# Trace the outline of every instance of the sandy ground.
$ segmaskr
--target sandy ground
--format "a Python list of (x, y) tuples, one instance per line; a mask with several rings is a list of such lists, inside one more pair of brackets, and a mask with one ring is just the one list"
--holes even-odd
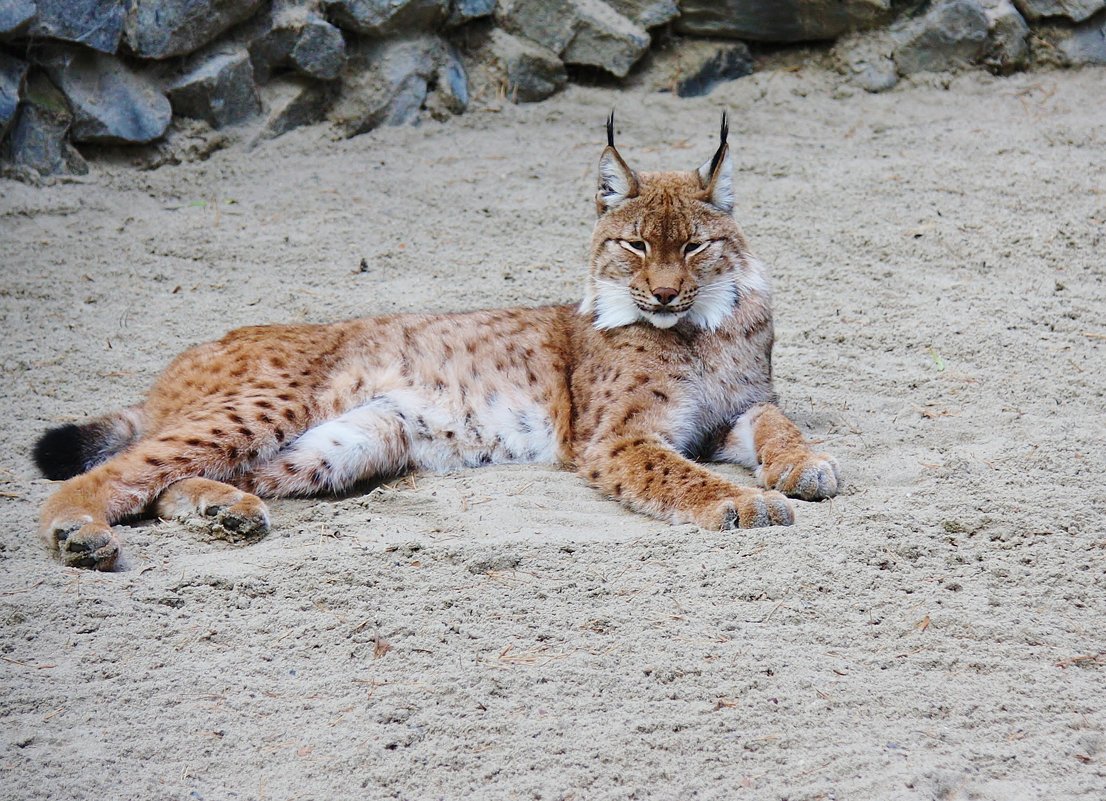
[[(1106, 312), (1106, 71), (1044, 73), (999, 79), (979, 74), (902, 86), (891, 94), (842, 96), (831, 76), (805, 70), (757, 74), (696, 100), (578, 87), (549, 102), (333, 142), (324, 127), (301, 130), (253, 150), (234, 146), (200, 162), (145, 172), (99, 160), (86, 180), (42, 188), (0, 181), (3, 403), (0, 556), (0, 797), (20, 799), (637, 798), (862, 799), (1101, 799), (1106, 796)], [(579, 295), (604, 115), (619, 109), (621, 150), (637, 169), (694, 167), (712, 153), (719, 109), (730, 109), (739, 176), (737, 216), (777, 279), (777, 385), (786, 409), (842, 463), (849, 485), (833, 503), (799, 504), (797, 526), (721, 535), (639, 518), (552, 467), (506, 467), (414, 478), (358, 498), (273, 502), (274, 532), (254, 545), (234, 545), (173, 522), (124, 529), (129, 570), (105, 575), (62, 569), (33, 537), (37, 508), (52, 488), (30, 465), (29, 447), (41, 428), (133, 402), (175, 352), (240, 324), (329, 319), (396, 310), (445, 310), (569, 300)]]

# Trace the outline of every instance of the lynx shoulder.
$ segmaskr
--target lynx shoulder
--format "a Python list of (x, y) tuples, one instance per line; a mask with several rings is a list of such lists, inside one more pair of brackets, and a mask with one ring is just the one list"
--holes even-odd
[[(771, 363), (773, 336), (769, 278), (733, 218), (733, 170), (725, 119), (714, 156), (695, 171), (649, 173), (633, 171), (614, 146), (612, 119), (601, 157), (585, 299), (577, 305), (365, 318), (325, 325), (275, 325), (240, 329), (177, 356), (138, 406), (49, 431), (36, 443), (35, 460), (49, 478), (66, 479), (44, 505), (39, 534), (70, 565), (111, 570), (121, 551), (116, 522), (146, 510), (163, 517), (206, 515), (228, 532), (245, 537), (269, 530), (265, 498), (342, 491), (364, 481), (414, 470), (442, 471), (510, 462), (560, 463), (618, 502), (661, 520), (715, 529), (791, 524), (794, 510), (785, 496), (815, 501), (836, 494), (841, 479), (834, 459), (811, 450), (796, 426), (774, 404)], [(738, 485), (707, 468), (703, 460), (734, 461), (755, 470), (762, 489)]]

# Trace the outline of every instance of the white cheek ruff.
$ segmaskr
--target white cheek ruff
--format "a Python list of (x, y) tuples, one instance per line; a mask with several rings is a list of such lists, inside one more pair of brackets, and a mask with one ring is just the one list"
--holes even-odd
[(670, 328), (685, 317), (696, 327), (715, 332), (734, 312), (741, 296), (754, 294), (770, 296), (771, 288), (764, 264), (754, 257), (746, 256), (745, 263), (711, 283), (701, 285), (691, 308), (682, 313), (657, 313), (640, 309), (630, 295), (628, 283), (614, 280), (594, 280), (578, 310), (583, 314), (594, 313), (594, 327), (600, 331), (622, 327), (644, 320), (660, 330)]
[(751, 255), (746, 257), (744, 267), (736, 270), (734, 274), (736, 283), (742, 294), (754, 294), (771, 295), (771, 285), (765, 265), (758, 259)]
[(693, 305), (688, 311), (688, 320), (700, 328), (712, 331), (717, 330), (734, 310), (738, 296), (738, 288), (731, 275), (727, 275), (709, 284), (701, 285)]
[(594, 300), (591, 304), (595, 314), (594, 327), (599, 330), (607, 330), (633, 324), (642, 318), (643, 314), (631, 298), (627, 283), (605, 280), (595, 280)]

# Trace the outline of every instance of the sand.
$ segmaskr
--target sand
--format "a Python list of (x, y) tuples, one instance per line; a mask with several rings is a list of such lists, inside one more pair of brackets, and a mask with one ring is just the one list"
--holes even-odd
[[(102, 157), (87, 178), (38, 188), (0, 180), (3, 403), (0, 556), (0, 797), (18, 799), (642, 798), (859, 799), (1101, 799), (1106, 796), (1106, 285), (1106, 73), (1100, 70), (914, 80), (883, 96), (848, 92), (828, 73), (807, 69), (758, 73), (697, 100), (579, 86), (552, 100), (336, 141), (321, 125), (251, 148), (236, 144), (201, 161), (145, 171)], [(359, 497), (272, 502), (273, 532), (257, 544), (233, 544), (177, 522), (125, 527), (126, 571), (104, 575), (61, 568), (34, 537), (37, 509), (54, 485), (36, 475), (28, 453), (40, 429), (134, 402), (175, 352), (242, 324), (565, 301), (579, 296), (592, 214), (593, 173), (609, 108), (618, 108), (621, 151), (636, 169), (693, 168), (713, 152), (719, 110), (729, 108), (738, 173), (737, 217), (776, 277), (777, 386), (784, 408), (841, 463), (848, 485), (832, 503), (797, 503), (796, 526), (719, 534), (635, 516), (555, 467), (515, 466), (412, 478)], [(751, 484), (739, 467), (718, 470)]]

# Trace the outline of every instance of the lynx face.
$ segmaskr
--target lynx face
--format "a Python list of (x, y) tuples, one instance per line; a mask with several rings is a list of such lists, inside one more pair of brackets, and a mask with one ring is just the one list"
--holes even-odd
[(727, 145), (722, 144), (715, 156), (698, 170), (685, 172), (634, 173), (610, 143), (601, 156), (596, 200), (599, 217), (592, 236), (591, 270), (582, 312), (593, 314), (595, 327), (602, 330), (630, 325), (642, 320), (658, 328), (667, 329), (684, 320), (703, 329), (715, 331), (736, 308), (743, 286), (764, 289), (759, 266), (748, 252), (746, 242), (733, 216), (732, 164)]

